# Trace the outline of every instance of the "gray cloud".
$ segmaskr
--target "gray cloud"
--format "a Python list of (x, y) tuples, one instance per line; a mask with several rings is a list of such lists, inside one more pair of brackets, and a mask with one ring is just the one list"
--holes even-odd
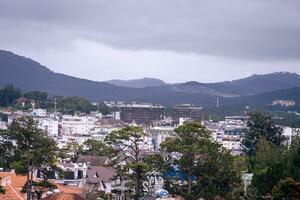
[[(132, 74), (126, 73), (130, 66), (136, 70), (138, 75), (161, 77), (173, 81), (178, 79), (167, 77), (169, 71), (180, 72), (179, 67), (186, 67), (194, 71), (180, 79), (197, 79), (194, 75), (202, 69), (207, 76), (199, 76), (198, 79), (210, 81), (229, 78), (233, 78), (251, 73), (284, 70), (300, 72), (298, 65), (300, 57), (300, 1), (296, 0), (183, 0), (87, 0), (49, 0), (45, 1), (35, 0), (0, 0), (0, 45), (4, 48), (10, 49), (32, 57), (50, 66), (57, 71), (69, 73), (79, 76), (96, 79), (125, 78), (133, 78)], [(93, 72), (80, 73), (86, 62), (90, 64), (83, 69), (89, 68), (93, 71), (103, 71), (106, 66), (119, 65), (114, 67), (120, 74), (107, 73), (99, 77), (93, 77)], [(226, 67), (233, 73), (227, 73), (227, 78), (214, 74), (214, 79), (206, 78), (213, 72), (202, 65), (218, 69)], [(109, 57), (115, 55), (112, 59), (103, 58), (102, 62), (97, 59), (100, 55), (93, 51), (102, 51), (103, 56)], [(123, 55), (127, 55), (133, 60), (123, 59), (121, 63), (114, 61)], [(162, 70), (150, 65), (152, 59), (157, 60), (151, 64), (158, 65)], [(66, 64), (64, 58), (59, 59), (62, 55), (70, 59)], [(137, 70), (134, 66), (137, 62), (141, 66)], [(152, 72), (151, 67), (157, 69), (156, 73)], [(190, 66), (179, 66), (178, 63), (185, 64)], [(86, 52), (81, 52), (80, 48), (84, 48)], [(77, 66), (73, 70), (69, 66)], [(133, 59), (140, 57), (138, 62)], [(168, 58), (162, 57), (168, 54)], [(90, 45), (91, 49), (85, 45)]]

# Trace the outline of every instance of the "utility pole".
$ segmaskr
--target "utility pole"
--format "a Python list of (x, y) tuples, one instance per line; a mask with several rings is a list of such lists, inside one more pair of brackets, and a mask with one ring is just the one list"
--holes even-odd
[(57, 110), (57, 102), (55, 97), (54, 102), (55, 109), (54, 107), (55, 114), (56, 116)]

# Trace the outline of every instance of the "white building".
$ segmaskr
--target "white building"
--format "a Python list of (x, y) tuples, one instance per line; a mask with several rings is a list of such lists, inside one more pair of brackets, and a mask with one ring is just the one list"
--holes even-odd
[(114, 114), (114, 118), (117, 120), (121, 120), (121, 113), (118, 111), (117, 111), (112, 114)]
[(47, 112), (46, 109), (33, 109), (31, 115), (35, 117), (35, 116), (40, 117), (46, 117), (47, 116)]
[(231, 154), (237, 155), (242, 154), (243, 150), (242, 143), (243, 134), (244, 135), (247, 128), (247, 126), (246, 119), (243, 118), (237, 119), (233, 117), (234, 118), (226, 118), (225, 126), (224, 129), (224, 133), (223, 137), (222, 142), (223, 147), (231, 151), (233, 153)]
[(91, 136), (93, 140), (104, 141), (105, 137), (113, 131), (119, 130), (119, 128), (115, 127), (96, 127), (92, 129), (89, 133)]
[(225, 121), (221, 121), (217, 123), (207, 122), (205, 124), (208, 129), (212, 132), (212, 139), (220, 143), (225, 149), (230, 150), (232, 154), (237, 155), (241, 154), (243, 152), (242, 143), (242, 139), (245, 132), (247, 128), (247, 117), (239, 116), (233, 116), (229, 117), (226, 117)]
[(80, 187), (84, 187), (87, 174), (88, 166), (84, 163), (59, 163), (58, 166), (60, 169), (64, 171), (65, 175), (64, 179), (60, 179), (56, 180), (57, 183), (66, 185)]
[(0, 130), (6, 130), (7, 128), (6, 122), (0, 121)]
[(283, 107), (292, 107), (296, 105), (296, 102), (293, 100), (274, 100), (272, 103), (273, 106), (279, 105)]
[(300, 128), (293, 128), (285, 126), (283, 127), (281, 127), (283, 131), (282, 135), (285, 141), (285, 144), (289, 146), (290, 144), (291, 146), (292, 141), (295, 137), (300, 136)]
[(149, 133), (150, 131), (151, 141), (151, 145), (153, 150), (156, 151), (160, 149), (160, 144), (166, 140), (166, 138), (175, 136), (174, 127), (170, 126), (158, 126), (150, 128)]
[(43, 130), (51, 137), (58, 137), (59, 133), (59, 122), (57, 120), (50, 118), (40, 118), (39, 117), (38, 122), (39, 120), (38, 127)]
[(64, 135), (70, 135), (77, 134), (84, 135), (88, 135), (91, 129), (95, 127), (95, 123), (97, 120), (96, 118), (83, 116), (76, 116), (64, 115), (62, 119), (61, 126), (61, 133)]
[(84, 135), (74, 134), (72, 135), (62, 135), (60, 139), (57, 140), (57, 145), (59, 149), (60, 147), (60, 149), (64, 147), (69, 143), (76, 143), (80, 145), (81, 145), (86, 141), (90, 139), (91, 139), (93, 138), (89, 135)]
[(221, 121), (216, 123), (210, 122), (204, 123), (204, 124), (209, 131), (211, 131), (212, 135), (212, 139), (217, 142), (222, 143), (223, 138), (224, 134), (225, 121)]

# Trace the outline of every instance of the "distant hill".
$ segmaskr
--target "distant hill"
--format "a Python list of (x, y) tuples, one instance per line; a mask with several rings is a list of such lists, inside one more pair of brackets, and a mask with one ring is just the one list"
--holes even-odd
[[(158, 103), (166, 106), (170, 106), (181, 103), (189, 103), (206, 107), (214, 107), (216, 104), (217, 97), (224, 99), (224, 104), (228, 101), (233, 102), (251, 100), (259, 102), (260, 97), (250, 96), (269, 92), (278, 90), (287, 89), (294, 87), (300, 87), (300, 75), (289, 73), (277, 73), (262, 75), (254, 75), (250, 77), (229, 82), (211, 83), (201, 83), (193, 81), (192, 82), (173, 84), (168, 84), (156, 79), (144, 79), (126, 82), (125, 84), (118, 84), (127, 87), (123, 87), (104, 82), (91, 81), (53, 72), (46, 67), (31, 59), (20, 56), (7, 51), (0, 51), (0, 88), (7, 84), (13, 84), (25, 91), (36, 90), (44, 91), (54, 95), (71, 96), (79, 96), (87, 98), (92, 101), (136, 101)], [(285, 91), (277, 91), (282, 94)]]
[[(220, 106), (235, 107), (243, 107), (248, 106), (258, 108), (270, 109), (289, 110), (300, 110), (300, 87), (294, 87), (294, 88), (279, 90), (261, 94), (250, 96), (245, 96), (233, 98), (221, 98), (220, 101)], [(275, 106), (271, 105), (274, 100), (291, 100), (295, 101), (296, 105), (297, 106), (289, 107)]]
[(102, 101), (106, 100), (111, 101), (116, 101), (120, 100), (125, 101), (136, 101), (156, 103), (162, 104), (166, 106), (170, 106), (174, 104), (183, 103), (191, 103), (197, 105), (201, 105), (210, 106), (214, 105), (215, 100), (215, 96), (198, 94), (193, 94), (175, 91), (167, 85), (158, 87), (140, 88), (132, 88), (116, 86), (108, 83), (92, 81), (78, 78), (54, 72), (36, 62), (31, 59), (20, 56), (7, 51), (0, 51), (0, 88), (7, 84), (13, 84), (25, 91), (36, 90), (48, 92), (49, 94), (67, 96), (79, 96), (87, 98), (92, 101)]
[(274, 73), (261, 75), (253, 75), (249, 77), (232, 81), (221, 82), (215, 83), (210, 83), (188, 82), (183, 84), (175, 85), (173, 89), (180, 91), (188, 90), (195, 93), (199, 92), (200, 93), (206, 92), (215, 95), (227, 97), (242, 96), (248, 95), (252, 95), (274, 91), (284, 89), (295, 87), (300, 87), (300, 75), (294, 73), (284, 72), (278, 72)]
[(167, 84), (163, 81), (159, 79), (151, 78), (142, 78), (144, 79), (140, 79), (124, 80), (115, 80), (105, 81), (108, 83), (118, 86), (134, 88), (140, 88), (153, 87), (157, 87), (162, 86)]

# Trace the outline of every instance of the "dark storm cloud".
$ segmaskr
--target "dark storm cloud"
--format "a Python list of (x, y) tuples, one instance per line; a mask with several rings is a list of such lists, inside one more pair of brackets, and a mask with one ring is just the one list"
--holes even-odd
[(300, 60), (300, 1), (295, 0), (171, 0), (49, 0), (0, 0), (0, 42), (6, 46), (23, 45), (29, 48), (38, 48), (42, 49), (60, 47), (66, 47), (75, 39), (87, 39), (112, 46), (116, 48), (134, 50), (144, 50), (173, 51), (181, 53), (195, 53), (201, 55), (219, 56), (237, 59), (271, 61)]

